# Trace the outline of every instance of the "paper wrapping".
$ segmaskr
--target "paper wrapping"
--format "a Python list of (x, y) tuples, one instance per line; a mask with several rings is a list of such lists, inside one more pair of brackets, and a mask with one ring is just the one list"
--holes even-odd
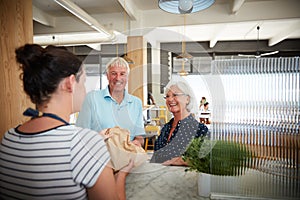
[(134, 167), (136, 167), (140, 165), (146, 161), (148, 157), (147, 154), (143, 148), (138, 146), (134, 144), (130, 141), (130, 133), (127, 129), (123, 129), (119, 127), (114, 127), (109, 129), (107, 134), (111, 134), (112, 136), (107, 139), (106, 144), (109, 151), (110, 152), (111, 160), (109, 164), (116, 171), (117, 171), (124, 167), (129, 164), (129, 162), (131, 158), (134, 162)]

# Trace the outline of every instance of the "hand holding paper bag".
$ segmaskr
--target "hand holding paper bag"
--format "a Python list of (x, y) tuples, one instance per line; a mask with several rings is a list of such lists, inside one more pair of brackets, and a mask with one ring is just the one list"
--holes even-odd
[(106, 131), (105, 135), (111, 135), (111, 136), (107, 138), (106, 144), (111, 156), (111, 159), (110, 164), (112, 168), (116, 171), (117, 171), (126, 166), (130, 161), (130, 159), (134, 161), (134, 166), (136, 167), (140, 165), (146, 161), (147, 159), (147, 155), (145, 151), (142, 147), (136, 145), (130, 141), (130, 135), (129, 131), (116, 126), (116, 127), (111, 128)]

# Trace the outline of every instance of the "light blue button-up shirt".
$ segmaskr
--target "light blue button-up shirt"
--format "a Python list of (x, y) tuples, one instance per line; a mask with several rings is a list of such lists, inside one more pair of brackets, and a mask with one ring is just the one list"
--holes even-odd
[(141, 135), (145, 135), (143, 116), (142, 109), (142, 103), (140, 99), (130, 94), (125, 90), (124, 95), (123, 101), (119, 104), (112, 98), (109, 92), (108, 85), (105, 89), (99, 90), (95, 90), (88, 93), (84, 101), (80, 112), (76, 121), (77, 126), (85, 128), (89, 128), (98, 132), (106, 128), (111, 128), (117, 126), (126, 129), (130, 131), (130, 139), (133, 140), (135, 136)]

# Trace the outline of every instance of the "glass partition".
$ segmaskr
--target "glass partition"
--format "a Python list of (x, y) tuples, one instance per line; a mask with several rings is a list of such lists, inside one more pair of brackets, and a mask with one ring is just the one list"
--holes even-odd
[[(300, 147), (300, 78), (299, 57), (289, 57), (286, 58), (233, 59), (219, 60), (212, 61), (212, 71), (211, 75), (215, 80), (219, 79), (222, 87), (216, 88), (225, 94), (221, 97), (212, 96), (214, 109), (212, 115), (212, 138), (220, 140), (229, 140), (239, 142), (247, 145), (255, 155), (255, 161), (253, 169), (248, 171), (247, 179), (240, 177), (239, 189), (234, 191), (235, 195), (266, 197), (283, 199), (288, 198), (296, 198), (300, 196), (300, 178), (299, 173)], [(231, 191), (226, 189), (230, 183), (215, 187), (213, 192), (218, 193)]]

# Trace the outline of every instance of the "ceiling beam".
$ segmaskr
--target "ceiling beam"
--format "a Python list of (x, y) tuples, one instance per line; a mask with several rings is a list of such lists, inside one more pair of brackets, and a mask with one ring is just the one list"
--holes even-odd
[(231, 13), (233, 14), (237, 14), (237, 13), (243, 4), (244, 4), (245, 0), (233, 0), (232, 2), (232, 6)]
[(94, 18), (81, 8), (73, 2), (69, 0), (54, 0), (55, 2), (71, 13), (78, 18), (84, 22), (89, 26), (95, 30), (106, 36), (106, 38), (110, 40), (114, 40), (115, 38), (115, 34), (110, 31), (109, 31), (103, 26)]
[(268, 44), (268, 46), (272, 46), (277, 44), (282, 41), (286, 39), (295, 32), (300, 30), (300, 21), (299, 21), (297, 22), (296, 22), (287, 28), (283, 30), (282, 30), (276, 35), (275, 35), (269, 39)]
[(37, 43), (41, 45), (72, 45), (74, 46), (84, 44), (97, 44), (107, 42), (111, 42), (111, 38), (106, 38), (100, 33), (96, 32), (92, 32), (90, 33), (78, 33), (58, 34), (36, 35), (33, 38), (34, 43)]
[(125, 12), (126, 12), (130, 19), (130, 20), (134, 20), (134, 21), (138, 19), (137, 14), (136, 10), (137, 11), (138, 10), (135, 5), (132, 1), (133, 0), (118, 0), (118, 1), (123, 8)]
[(209, 47), (212, 48), (215, 46), (218, 41), (220, 37), (220, 34), (221, 36), (224, 29), (225, 31), (226, 25), (227, 24), (223, 25), (222, 25), (215, 29), (214, 33), (215, 31), (215, 33), (211, 38), (209, 42)]
[(55, 17), (52, 16), (39, 9), (33, 5), (32, 7), (33, 11), (33, 20), (34, 20), (46, 26), (55, 27)]

